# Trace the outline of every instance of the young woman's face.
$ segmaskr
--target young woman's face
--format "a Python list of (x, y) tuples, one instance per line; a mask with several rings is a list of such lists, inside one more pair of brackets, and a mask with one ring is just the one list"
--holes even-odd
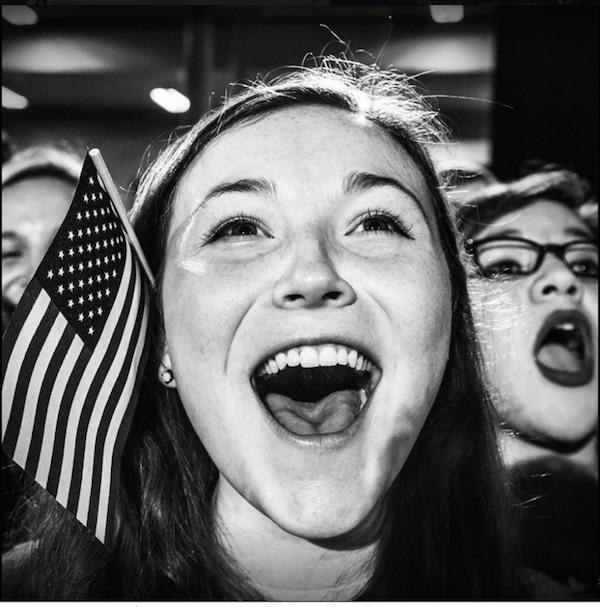
[[(485, 357), (492, 384), (499, 396), (500, 413), (509, 428), (542, 442), (576, 443), (589, 437), (597, 429), (598, 403), (597, 279), (579, 277), (553, 253), (547, 253), (539, 269), (530, 275), (499, 280), (473, 280), (474, 311), (481, 333)], [(505, 235), (525, 238), (541, 244), (562, 244), (576, 240), (593, 238), (589, 230), (572, 210), (559, 203), (543, 198), (526, 207), (502, 216), (477, 234), (476, 239)]]
[(59, 177), (39, 176), (25, 178), (2, 188), (2, 296), (9, 303), (16, 306), (62, 222), (71, 203), (75, 187)]
[(280, 110), (249, 125), (235, 127), (213, 141), (184, 174), (175, 195), (162, 290), (167, 347), (164, 362), (172, 367), (178, 390), (189, 418), (220, 472), (220, 481), (286, 531), (305, 537), (330, 537), (350, 531), (374, 513), (383, 495), (404, 464), (436, 396), (448, 358), (451, 323), (451, 286), (436, 227), (431, 197), (416, 163), (380, 128), (341, 110), (310, 106)]

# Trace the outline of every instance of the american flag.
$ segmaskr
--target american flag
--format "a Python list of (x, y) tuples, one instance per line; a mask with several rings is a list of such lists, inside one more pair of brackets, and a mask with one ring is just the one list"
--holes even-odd
[[(137, 241), (129, 237), (130, 229), (119, 216), (118, 201), (111, 199), (92, 159), (88, 153), (70, 209), (53, 242), (16, 308), (2, 341), (2, 432), (3, 450), (103, 542), (109, 544), (114, 533), (115, 507), (122, 450), (131, 423), (148, 348), (147, 332), (150, 284), (136, 251)], [(109, 191), (117, 191), (106, 172), (103, 179), (110, 182)]]

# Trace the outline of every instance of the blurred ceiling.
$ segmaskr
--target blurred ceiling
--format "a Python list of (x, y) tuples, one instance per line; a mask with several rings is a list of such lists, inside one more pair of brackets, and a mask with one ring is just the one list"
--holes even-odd
[[(198, 75), (191, 70), (204, 70), (201, 79), (215, 86), (226, 84), (228, 77), (251, 78), (286, 63), (298, 64), (307, 52), (318, 54), (328, 47), (335, 52), (333, 31), (356, 51), (362, 48), (380, 56), (380, 62), (414, 74), (428, 72), (420, 81), (435, 95), (438, 84), (443, 85), (443, 94), (490, 99), (490, 80), (494, 67), (493, 37), (489, 12), (478, 7), (468, 7), (463, 21), (456, 24), (434, 24), (427, 7), (229, 7), (161, 7), (128, 8), (108, 7), (37, 7), (39, 22), (33, 26), (14, 26), (3, 20), (2, 66), (3, 84), (25, 96), (33, 108), (61, 107), (132, 108), (144, 111), (159, 111), (147, 95), (155, 86), (176, 87), (195, 98), (197, 91), (190, 90)], [(193, 106), (191, 113), (203, 109)]]
[(142, 18), (130, 10), (57, 8), (38, 8), (39, 22), (31, 27), (12, 26), (3, 20), (3, 49), (2, 58), (3, 84), (25, 96), (33, 109), (58, 106), (108, 108), (133, 108), (153, 109), (148, 94), (150, 89), (163, 83), (182, 87), (184, 75), (182, 51), (182, 16), (168, 10), (152, 11)]
[[(501, 173), (514, 174), (523, 160), (539, 156), (573, 165), (597, 183), (598, 14), (574, 7), (517, 7), (483, 6), (473, 0), (465, 0), (460, 21), (436, 22), (428, 2), (417, 0), (410, 6), (344, 1), (344, 5), (335, 5), (336, 0), (268, 0), (258, 7), (253, 0), (223, 0), (216, 6), (195, 6), (203, 0), (178, 0), (177, 6), (149, 6), (154, 0), (130, 0), (125, 8), (113, 0), (96, 0), (93, 6), (79, 6), (80, 0), (28, 1), (37, 14), (37, 24), (19, 26), (2, 19), (2, 84), (30, 101), (26, 110), (2, 109), (3, 126), (20, 146), (63, 138), (87, 146), (101, 145), (122, 185), (128, 184), (149, 144), (165, 139), (174, 128), (188, 125), (225, 94), (229, 83), (267, 75), (280, 66), (301, 64), (309, 56), (346, 51), (354, 59), (396, 69), (418, 77), (416, 83), (447, 120), (457, 144), (433, 151), (438, 157), (491, 164)], [(149, 94), (154, 87), (175, 88), (191, 100), (189, 111), (171, 115), (152, 101)], [(564, 0), (563, 4), (576, 5), (581, 0)]]
[[(32, 140), (33, 134), (27, 121), (42, 124), (61, 121), (69, 135), (90, 120), (103, 123), (109, 131), (111, 119), (123, 133), (132, 123), (139, 123), (136, 154), (142, 145), (144, 123), (159, 131), (190, 123), (224, 94), (229, 82), (256, 78), (282, 65), (299, 65), (308, 54), (337, 53), (349, 47), (355, 59), (398, 69), (418, 77), (419, 86), (441, 110), (461, 143), (453, 149), (484, 163), (490, 159), (490, 101), (493, 97), (495, 47), (492, 10), (477, 6), (464, 6), (464, 19), (455, 23), (435, 23), (428, 6), (321, 6), (316, 1), (310, 6), (180, 6), (54, 6), (34, 7), (39, 19), (35, 25), (18, 26), (2, 20), (2, 85), (26, 97), (30, 104), (25, 111), (3, 109), (3, 123), (11, 134), (29, 129), (22, 138)], [(154, 87), (176, 88), (192, 101), (189, 112), (170, 116), (149, 98)]]

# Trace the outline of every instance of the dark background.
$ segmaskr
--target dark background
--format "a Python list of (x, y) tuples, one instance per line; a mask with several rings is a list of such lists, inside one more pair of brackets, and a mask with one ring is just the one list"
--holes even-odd
[(495, 171), (502, 176), (514, 175), (524, 160), (539, 158), (549, 160), (570, 166), (585, 176), (593, 183), (595, 192), (598, 188), (598, 10), (566, 10), (559, 8), (549, 10), (538, 7), (520, 7), (498, 11), (496, 21), (497, 41), (496, 98), (513, 109), (496, 106), (493, 118), (493, 163)]
[[(582, 173), (598, 189), (598, 8), (577, 6), (533, 7), (482, 6), (466, 4), (461, 22), (436, 23), (428, 6), (349, 5), (331, 6), (321, 1), (305, 6), (255, 6), (245, 3), (233, 6), (35, 6), (39, 21), (33, 26), (15, 26), (2, 19), (2, 83), (30, 100), (27, 110), (2, 109), (3, 128), (20, 148), (38, 142), (67, 141), (81, 151), (98, 146), (125, 198), (147, 146), (160, 146), (175, 127), (186, 126), (222, 97), (229, 82), (268, 74), (281, 65), (301, 63), (307, 53), (340, 52), (345, 47), (335, 41), (332, 31), (348, 45), (357, 59), (393, 67), (417, 76), (419, 85), (446, 117), (457, 142), (448, 148), (433, 150), (440, 163), (482, 162), (503, 178), (516, 176), (525, 160), (538, 159), (562, 163)], [(148, 91), (157, 86), (177, 88), (191, 99), (191, 110), (183, 114), (169, 114), (150, 100)]]

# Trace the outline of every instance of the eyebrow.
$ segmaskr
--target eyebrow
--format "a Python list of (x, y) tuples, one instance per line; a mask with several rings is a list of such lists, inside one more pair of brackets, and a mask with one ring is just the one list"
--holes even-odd
[(497, 231), (493, 231), (485, 236), (485, 239), (492, 238), (514, 237), (513, 236), (519, 237), (523, 236), (520, 230), (518, 230), (511, 228), (507, 228), (502, 230)]
[(409, 188), (400, 181), (395, 178), (376, 174), (368, 172), (360, 172), (356, 171), (351, 173), (345, 178), (343, 186), (344, 193), (350, 194), (353, 193), (360, 193), (372, 189), (382, 187), (391, 187), (396, 189), (407, 195), (414, 201), (429, 226), (429, 219), (421, 202), (416, 194)]
[(577, 237), (581, 237), (587, 239), (594, 238), (590, 231), (580, 227), (568, 227), (564, 230), (566, 234)]
[[(422, 204), (417, 195), (401, 182), (395, 178), (362, 171), (353, 171), (344, 179), (342, 191), (346, 194), (359, 193), (381, 187), (392, 187), (403, 193), (413, 200), (427, 224), (431, 228), (430, 222)], [(276, 186), (271, 180), (264, 178), (244, 178), (218, 184), (209, 190), (191, 214), (189, 220), (209, 201), (229, 193), (240, 193), (261, 194), (276, 198)]]
[(246, 178), (238, 180), (232, 181), (219, 184), (210, 189), (201, 202), (199, 206), (203, 206), (207, 201), (218, 197), (228, 193), (244, 193), (265, 194), (274, 197), (276, 194), (275, 184), (269, 180), (261, 178)]
[[(487, 238), (496, 238), (511, 237), (515, 236), (519, 237), (523, 237), (523, 234), (519, 229), (508, 228), (503, 230), (493, 232), (484, 237)], [(577, 227), (566, 227), (565, 230), (565, 234), (576, 237), (580, 237), (588, 239), (593, 237), (591, 233), (583, 228)]]

